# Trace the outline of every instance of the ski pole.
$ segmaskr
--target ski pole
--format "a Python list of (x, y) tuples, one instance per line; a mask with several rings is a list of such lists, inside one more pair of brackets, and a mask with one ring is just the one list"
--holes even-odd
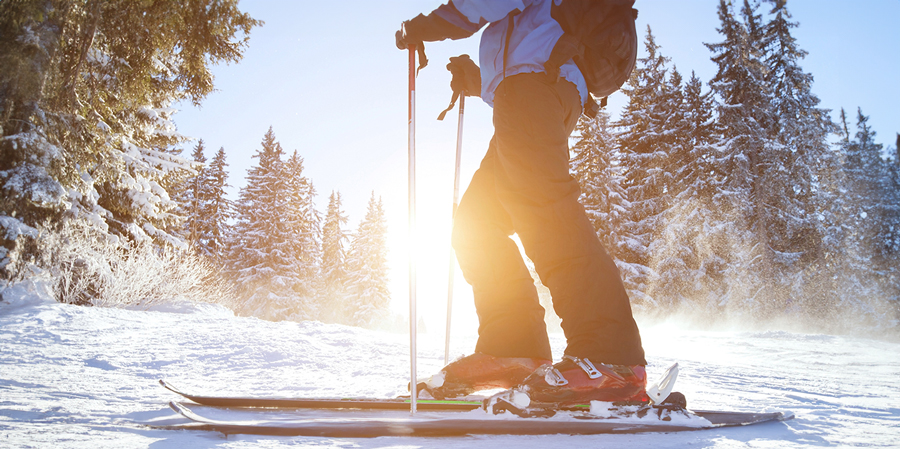
[[(464, 115), (465, 93), (460, 98), (457, 138), (455, 166), (453, 196), (453, 201), (451, 219), (451, 226), (456, 213), (459, 202), (459, 190), (462, 142)], [(451, 324), (452, 309), (453, 289), (456, 262), (455, 257), (455, 253), (451, 244), (448, 290), (445, 343), (445, 350), (444, 365), (450, 364), (449, 363)]]
[(410, 413), (415, 415), (417, 407), (417, 355), (416, 342), (417, 338), (416, 285), (415, 238), (416, 216), (415, 179), (415, 100), (416, 48), (413, 44), (409, 49), (409, 98), (408, 121), (408, 169), (409, 179), (408, 183), (409, 247), (409, 287), (410, 353), (411, 357), (410, 376), (411, 395), (410, 406)]

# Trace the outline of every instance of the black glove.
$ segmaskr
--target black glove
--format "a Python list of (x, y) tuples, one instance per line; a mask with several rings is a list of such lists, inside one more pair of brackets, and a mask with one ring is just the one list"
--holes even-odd
[(481, 85), (481, 80), (480, 69), (470, 58), (466, 53), (457, 57), (451, 57), (447, 69), (452, 73), (451, 88), (455, 94), (460, 93), (466, 96), (480, 97)]
[(447, 112), (453, 109), (457, 100), (461, 96), (471, 96), (480, 97), (481, 85), (481, 77), (479, 67), (472, 61), (468, 55), (464, 54), (457, 57), (451, 57), (446, 69), (452, 73), (451, 86), (453, 93), (450, 105), (438, 115), (438, 120), (443, 120)]
[(409, 22), (402, 22), (399, 30), (395, 33), (395, 37), (396, 45), (400, 50), (406, 50), (412, 45), (417, 45), (422, 41), (417, 41), (411, 40), (407, 33), (406, 24)]

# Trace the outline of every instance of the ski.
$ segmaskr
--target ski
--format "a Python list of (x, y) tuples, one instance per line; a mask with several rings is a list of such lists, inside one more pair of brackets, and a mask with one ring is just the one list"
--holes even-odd
[[(177, 394), (198, 404), (217, 407), (275, 408), (316, 409), (352, 409), (375, 410), (409, 410), (410, 404), (410, 398), (377, 399), (367, 398), (267, 398), (245, 397), (205, 396), (191, 394), (183, 392), (164, 380), (159, 380), (160, 385)], [(468, 411), (481, 408), (482, 400), (429, 400), (420, 398), (417, 405), (419, 409), (431, 411)]]
[[(310, 436), (344, 438), (363, 438), (387, 436), (438, 437), (473, 435), (533, 435), (556, 434), (580, 435), (694, 431), (721, 427), (749, 425), (788, 419), (793, 416), (780, 413), (751, 413), (706, 411), (682, 412), (664, 419), (651, 412), (639, 417), (636, 412), (612, 417), (605, 415), (593, 415), (588, 412), (561, 412), (551, 418), (523, 418), (508, 414), (497, 416), (480, 411), (457, 413), (426, 412), (411, 416), (408, 411), (392, 410), (357, 410), (353, 411), (299, 410), (286, 415), (284, 411), (269, 417), (266, 410), (243, 411), (253, 419), (239, 420), (213, 418), (196, 411), (184, 404), (171, 402), (170, 407), (191, 422), (183, 425), (165, 426), (171, 428), (220, 432), (227, 435), (244, 434), (283, 436)], [(209, 412), (232, 412), (234, 411), (211, 408)]]
[[(381, 410), (396, 410), (409, 411), (410, 405), (410, 397), (386, 398), (296, 398), (207, 396), (191, 394), (183, 391), (163, 380), (159, 380), (160, 385), (172, 392), (200, 405), (215, 407), (242, 408), (322, 409)], [(485, 397), (471, 396), (467, 398), (451, 399), (433, 399), (417, 398), (417, 408), (424, 411), (457, 412), (464, 412), (483, 408)], [(590, 408), (590, 404), (576, 404), (559, 407), (554, 405), (555, 410), (574, 411), (582, 411)]]
[[(355, 398), (276, 398), (208, 396), (191, 394), (181, 390), (160, 378), (159, 384), (170, 391), (201, 405), (221, 407), (234, 407), (336, 409), (406, 410), (411, 406), (409, 396), (389, 399)], [(428, 411), (467, 411), (483, 408), (483, 397), (476, 397), (437, 400), (433, 399), (417, 398), (417, 408)], [(676, 363), (667, 370), (659, 381), (650, 385), (648, 393), (652, 404), (661, 404), (669, 395), (678, 373), (678, 364)], [(590, 408), (589, 404), (563, 406), (562, 410), (575, 411)]]

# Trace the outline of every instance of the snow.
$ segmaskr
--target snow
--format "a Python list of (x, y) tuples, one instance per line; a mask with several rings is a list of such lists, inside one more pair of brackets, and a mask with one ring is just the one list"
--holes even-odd
[(38, 230), (23, 223), (19, 220), (13, 217), (4, 216), (0, 216), (0, 230), (3, 230), (3, 236), (8, 240), (14, 240), (23, 235), (35, 238), (38, 236)]
[[(568, 445), (591, 447), (779, 447), (843, 446), (900, 447), (900, 344), (890, 341), (778, 331), (696, 331), (665, 323), (641, 328), (653, 378), (677, 360), (682, 369), (675, 389), (686, 394), (691, 408), (745, 411), (789, 411), (797, 416), (793, 420), (747, 427), (667, 434), (573, 436), (480, 436), (460, 438), (386, 438), (345, 440), (303, 437), (226, 436), (211, 432), (154, 429), (145, 424), (178, 424), (186, 421), (167, 408), (167, 401), (179, 399), (156, 383), (162, 378), (187, 391), (202, 394), (277, 396), (392, 397), (405, 391), (408, 372), (408, 336), (312, 322), (273, 322), (237, 317), (223, 307), (185, 302), (165, 304), (148, 311), (67, 305), (54, 302), (40, 282), (24, 282), (3, 291), (0, 317), (0, 447), (120, 448), (125, 447), (177, 448), (182, 447), (379, 447), (494, 447), (541, 448)], [(422, 377), (434, 372), (443, 364), (443, 335), (422, 334), (419, 340), (419, 367)], [(474, 344), (472, 336), (453, 341), (453, 356), (470, 351)], [(556, 355), (561, 355), (563, 338), (551, 335)], [(218, 418), (233, 412), (245, 417), (248, 412), (218, 411)]]

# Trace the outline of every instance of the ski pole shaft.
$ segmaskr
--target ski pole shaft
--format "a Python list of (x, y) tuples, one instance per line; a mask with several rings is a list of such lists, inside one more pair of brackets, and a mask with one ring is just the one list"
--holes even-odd
[[(451, 219), (451, 226), (456, 213), (459, 202), (459, 195), (460, 173), (462, 145), (465, 99), (465, 94), (460, 96), (456, 152), (454, 177), (453, 200)], [(444, 365), (449, 364), (450, 345), (452, 306), (454, 279), (456, 262), (455, 257), (455, 253), (451, 244), (448, 290), (445, 341), (445, 350)]]
[(410, 413), (415, 415), (417, 407), (417, 353), (416, 342), (417, 338), (416, 283), (415, 235), (416, 223), (415, 170), (415, 83), (416, 61), (416, 49), (414, 45), (409, 47), (409, 75), (408, 146), (408, 198), (409, 232), (408, 240), (409, 250), (409, 304), (410, 310), (409, 314), (410, 326), (410, 382), (411, 389)]

